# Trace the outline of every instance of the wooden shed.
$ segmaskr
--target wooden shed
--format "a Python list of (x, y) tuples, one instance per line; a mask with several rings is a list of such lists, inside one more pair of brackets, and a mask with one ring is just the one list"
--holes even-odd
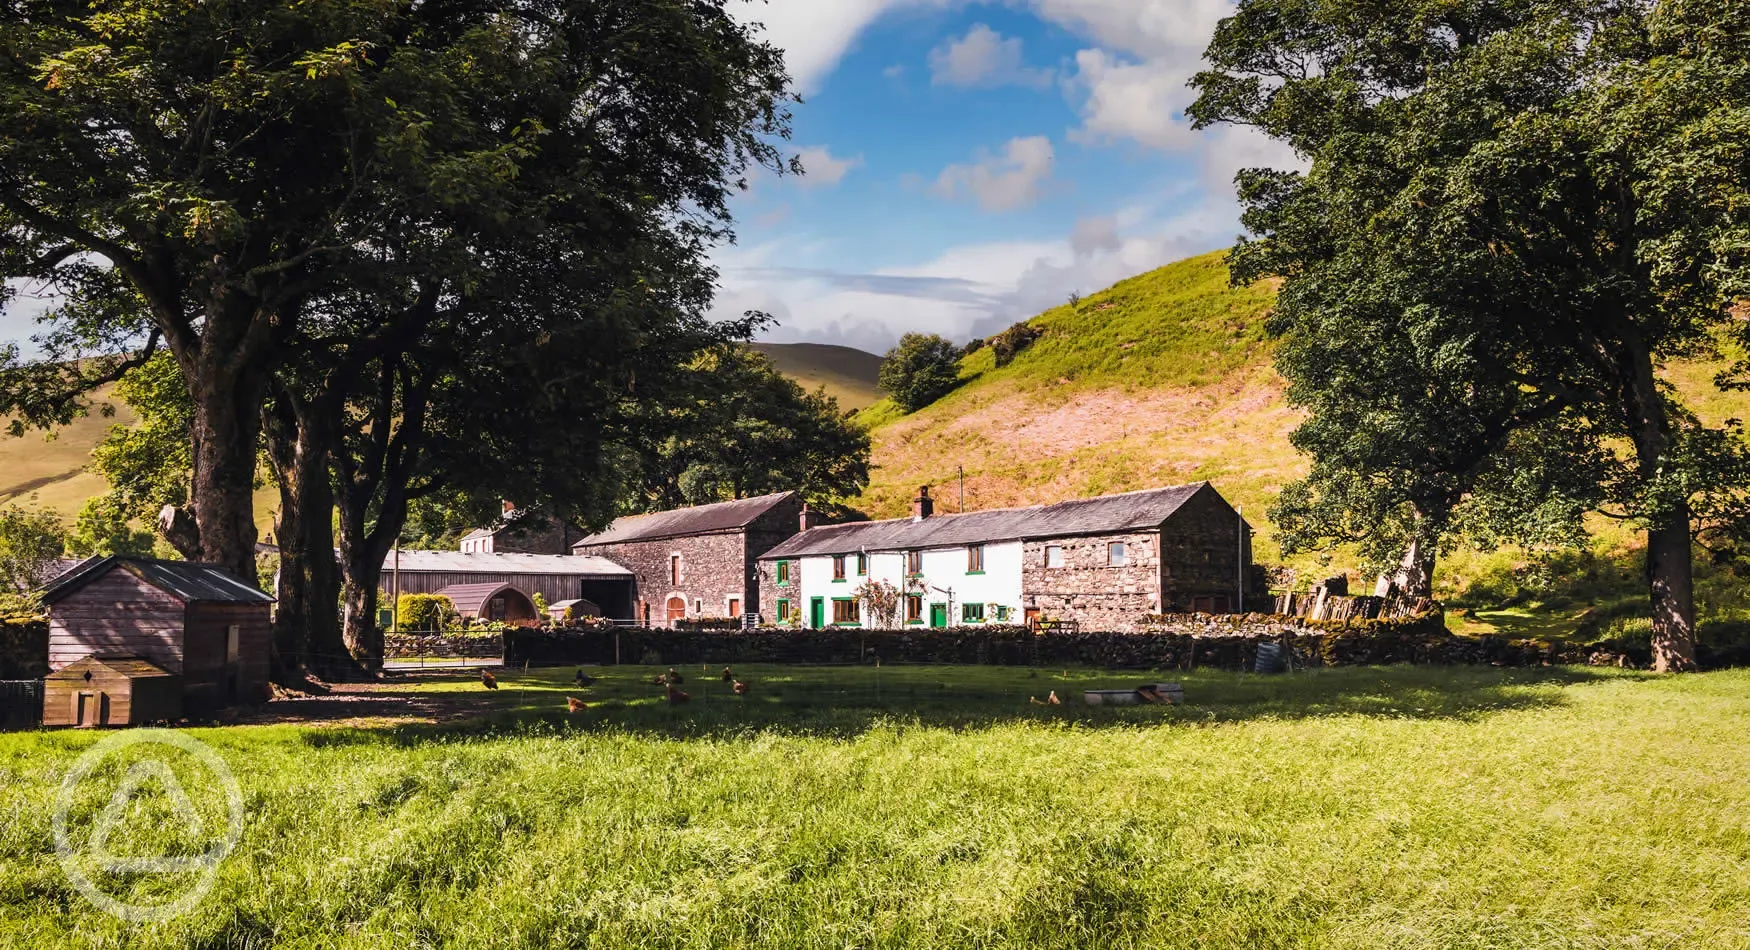
[(183, 714), (198, 713), (234, 704), (262, 702), (269, 698), (270, 613), (272, 597), (216, 565), (119, 556), (93, 557), (57, 578), (41, 595), (49, 615), (49, 668), (55, 673), (85, 659), (127, 657), (146, 662), (177, 679)]
[(46, 726), (81, 726), (137, 725), (182, 718), (182, 685), (179, 677), (148, 661), (133, 657), (85, 657), (49, 674), (44, 680), (42, 724)]

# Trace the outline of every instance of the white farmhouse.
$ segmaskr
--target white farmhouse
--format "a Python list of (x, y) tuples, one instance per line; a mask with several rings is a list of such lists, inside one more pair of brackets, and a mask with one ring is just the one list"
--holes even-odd
[(912, 518), (809, 528), (767, 552), (760, 558), (761, 588), (774, 592), (767, 603), (769, 620), (816, 629), (832, 626), (880, 627), (856, 593), (867, 581), (884, 581), (903, 592), (894, 619), (898, 625), (933, 627), (1071, 620), (1091, 629), (1120, 631), (1138, 628), (1147, 615), (1177, 610), (1224, 612), (1241, 609), (1250, 568), (1250, 529), (1207, 482), (1033, 507), (936, 516), (926, 485), (914, 502)]

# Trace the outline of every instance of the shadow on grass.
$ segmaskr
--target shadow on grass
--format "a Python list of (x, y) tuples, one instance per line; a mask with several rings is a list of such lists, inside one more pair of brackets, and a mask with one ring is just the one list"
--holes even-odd
[[(492, 735), (619, 732), (667, 738), (724, 738), (764, 733), (848, 739), (882, 725), (975, 729), (1015, 723), (1070, 725), (1081, 728), (1120, 728), (1172, 724), (1191, 726), (1269, 719), (1289, 720), (1355, 716), (1425, 720), (1473, 720), (1499, 713), (1564, 704), (1563, 688), (1638, 674), (1568, 667), (1505, 669), (1482, 667), (1373, 667), (1307, 671), (1271, 676), (1203, 671), (1170, 674), (991, 667), (742, 667), (736, 674), (753, 685), (748, 696), (734, 696), (726, 683), (691, 672), (684, 685), (691, 699), (670, 705), (650, 679), (661, 671), (644, 667), (597, 668), (598, 683), (583, 691), (570, 685), (571, 669), (508, 672), (480, 715), (456, 721), (310, 731), (302, 740), (313, 745), (385, 742), (412, 745)], [(1186, 703), (1179, 706), (1088, 706), (1083, 699), (1085, 689), (1133, 687), (1159, 679), (1183, 683)], [(409, 705), (429, 704), (444, 694), (478, 695), (479, 684), (456, 677), (431, 677), (403, 693)], [(589, 708), (574, 714), (566, 710), (570, 695), (586, 701)], [(1063, 705), (1034, 705), (1055, 690)]]

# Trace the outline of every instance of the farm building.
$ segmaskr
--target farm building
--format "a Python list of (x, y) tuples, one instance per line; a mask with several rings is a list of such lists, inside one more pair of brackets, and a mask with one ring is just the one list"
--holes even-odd
[[(626, 568), (602, 557), (511, 553), (471, 553), (454, 551), (402, 550), (390, 554), (383, 567), (381, 583), (391, 597), (401, 593), (446, 594), (461, 612), (457, 597), (475, 598), (481, 590), (492, 592), (477, 608), (485, 619), (535, 619), (533, 599), (538, 592), (549, 605), (562, 601), (588, 599), (605, 616), (622, 619), (633, 618), (634, 574)], [(491, 617), (494, 608), (506, 612), (505, 616)], [(469, 588), (464, 593), (452, 594), (455, 588)]]
[(766, 552), (759, 562), (763, 588), (773, 592), (773, 618), (810, 627), (879, 625), (853, 593), (867, 580), (884, 580), (903, 591), (895, 622), (928, 627), (1059, 620), (1105, 631), (1137, 630), (1147, 615), (1173, 611), (1229, 612), (1241, 609), (1251, 562), (1250, 527), (1211, 485), (1199, 483), (1040, 506), (937, 516), (926, 488), (921, 490), (911, 518), (811, 528)]
[(795, 491), (617, 519), (607, 530), (579, 541), (573, 548), (574, 554), (604, 558), (631, 569), (636, 585), (634, 617), (646, 625), (667, 626), (679, 620), (706, 617), (734, 617), (762, 611), (758, 558), (796, 533), (809, 515)]
[(42, 722), (46, 726), (85, 726), (136, 725), (179, 719), (183, 712), (182, 691), (179, 677), (148, 661), (131, 657), (110, 658), (91, 656), (72, 663), (45, 677)]
[[(181, 711), (188, 712), (269, 699), (270, 596), (215, 565), (117, 556), (93, 557), (57, 577), (42, 593), (49, 620), (49, 681), (57, 681), (55, 673), (87, 659), (100, 659), (109, 673), (140, 681), (157, 679), (144, 664), (174, 678)], [(45, 715), (55, 701), (45, 683)], [(162, 684), (146, 684), (145, 692), (154, 698)], [(153, 718), (161, 718), (158, 698), (151, 699)], [(122, 657), (138, 663), (124, 667), (116, 665)], [(102, 673), (91, 666), (94, 681)], [(112, 720), (129, 721), (112, 712)]]

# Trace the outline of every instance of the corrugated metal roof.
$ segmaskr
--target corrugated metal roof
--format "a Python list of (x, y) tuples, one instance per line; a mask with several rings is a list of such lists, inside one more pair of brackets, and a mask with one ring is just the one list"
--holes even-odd
[[(631, 571), (607, 559), (597, 556), (525, 554), (517, 553), (473, 553), (452, 551), (401, 550), (399, 556), (399, 570), (407, 572), (511, 574), (542, 574), (597, 577), (631, 577)], [(392, 551), (384, 560), (384, 573), (392, 572), (397, 564)]]
[(490, 599), (502, 591), (514, 591), (526, 600), (528, 595), (523, 594), (511, 585), (503, 582), (488, 582), (471, 584), (451, 585), (435, 592), (437, 595), (447, 597), (457, 612), (465, 616), (472, 617), (477, 616)]
[(489, 528), (476, 528), (471, 531), (462, 538), (463, 541), (493, 536), (495, 531)]
[(795, 494), (788, 491), (758, 497), (620, 518), (615, 520), (605, 531), (576, 542), (572, 548), (642, 540), (697, 535), (743, 528), (772, 508)]
[(1120, 532), (1158, 527), (1208, 483), (1202, 482), (1039, 506), (933, 516), (917, 522), (910, 518), (822, 527), (799, 533), (761, 556), (761, 560), (874, 551), (909, 550), (1026, 539)]
[(174, 561), (110, 555), (90, 558), (55, 579), (43, 592), (44, 603), (52, 603), (67, 596), (115, 568), (123, 569), (185, 602), (273, 603), (274, 598), (219, 566), (200, 562)]

